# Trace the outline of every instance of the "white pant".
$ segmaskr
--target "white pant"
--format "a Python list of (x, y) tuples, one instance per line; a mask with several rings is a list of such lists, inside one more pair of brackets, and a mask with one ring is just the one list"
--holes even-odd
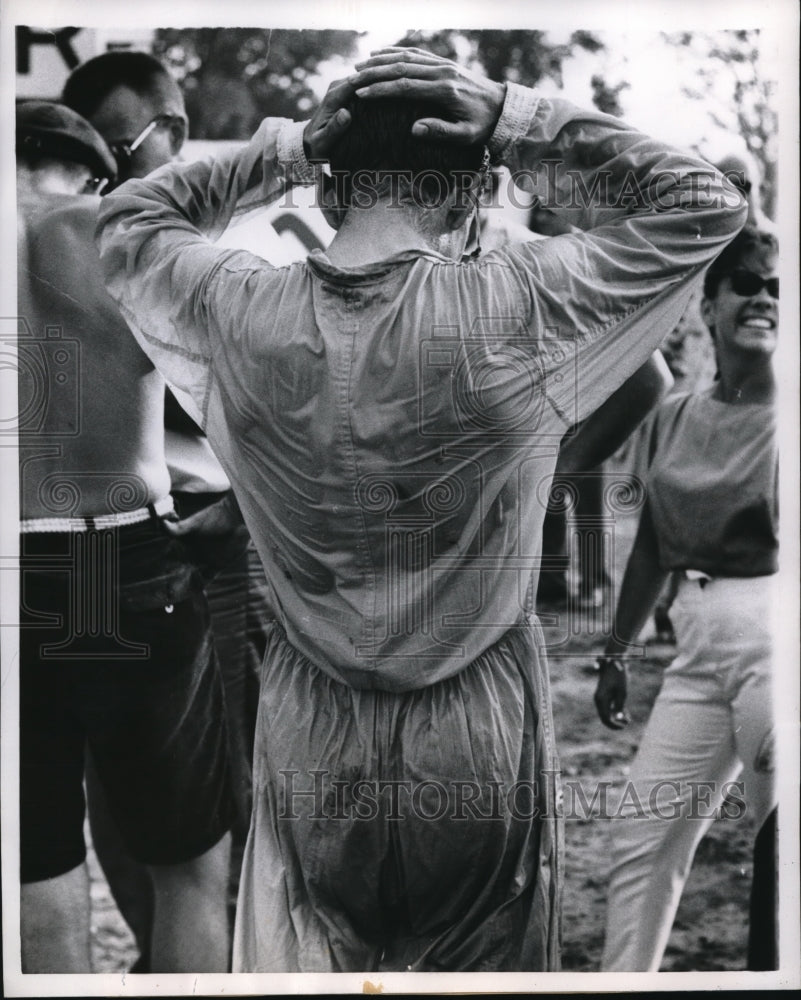
[(775, 576), (743, 579), (716, 579), (706, 582), (682, 580), (670, 612), (678, 643), (678, 655), (666, 672), (624, 793), (628, 816), (612, 820), (613, 850), (602, 970), (607, 971), (658, 971), (695, 850), (725, 798), (727, 781), (741, 780), (744, 789), (734, 797), (743, 800), (758, 829), (775, 804), (773, 747), (774, 725), (771, 685), (771, 598)]

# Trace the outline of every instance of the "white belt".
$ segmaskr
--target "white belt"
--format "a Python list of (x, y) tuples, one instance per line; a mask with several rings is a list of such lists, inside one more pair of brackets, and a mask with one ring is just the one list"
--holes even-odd
[(143, 522), (152, 517), (162, 517), (174, 511), (173, 497), (169, 495), (145, 507), (130, 511), (94, 516), (33, 518), (20, 520), (20, 533), (78, 532), (119, 527)]

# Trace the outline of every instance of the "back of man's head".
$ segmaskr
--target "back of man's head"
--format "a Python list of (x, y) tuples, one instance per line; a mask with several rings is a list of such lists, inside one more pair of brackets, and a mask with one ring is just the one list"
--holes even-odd
[(82, 63), (69, 76), (64, 87), (62, 98), (64, 104), (91, 120), (104, 101), (117, 87), (125, 86), (140, 96), (149, 95), (158, 83), (169, 77), (168, 71), (155, 57), (143, 51), (109, 51)]
[(343, 205), (368, 203), (371, 189), (383, 194), (389, 190), (393, 179), (405, 178), (412, 183), (406, 187), (424, 205), (441, 203), (457, 185), (467, 188), (469, 179), (486, 171), (485, 151), (482, 145), (458, 145), (454, 143), (422, 138), (412, 135), (412, 125), (421, 118), (441, 117), (441, 110), (429, 104), (404, 100), (361, 99), (354, 96), (346, 106), (351, 114), (351, 124), (328, 154), (331, 171), (337, 179)]

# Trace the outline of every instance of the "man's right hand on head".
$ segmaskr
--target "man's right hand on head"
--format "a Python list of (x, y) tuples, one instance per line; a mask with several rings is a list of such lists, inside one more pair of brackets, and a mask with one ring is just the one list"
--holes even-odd
[(326, 94), (304, 129), (303, 139), (306, 156), (310, 162), (327, 160), (329, 151), (349, 126), (351, 118), (350, 113), (344, 106), (354, 94), (354, 88), (348, 80), (337, 80), (330, 85)]
[(360, 99), (389, 98), (406, 98), (416, 101), (429, 101), (441, 109), (442, 116), (417, 120), (411, 132), (420, 137), (466, 145), (487, 143), (494, 130), (501, 113), (506, 93), (505, 85), (471, 73), (454, 62), (415, 48), (389, 47), (374, 52), (368, 60), (357, 65), (357, 72), (347, 80)]

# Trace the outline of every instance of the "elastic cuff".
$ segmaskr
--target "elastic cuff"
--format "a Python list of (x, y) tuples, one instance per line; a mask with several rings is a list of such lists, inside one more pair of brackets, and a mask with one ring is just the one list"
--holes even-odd
[(303, 144), (303, 135), (307, 122), (287, 122), (279, 131), (276, 145), (278, 162), (286, 165), (288, 175), (292, 182), (299, 185), (312, 185), (315, 180), (315, 170), (306, 157)]
[(507, 81), (506, 88), (506, 95), (501, 115), (487, 145), (494, 160), (502, 160), (513, 143), (528, 132), (530, 124), (537, 110), (539, 99), (532, 89)]

